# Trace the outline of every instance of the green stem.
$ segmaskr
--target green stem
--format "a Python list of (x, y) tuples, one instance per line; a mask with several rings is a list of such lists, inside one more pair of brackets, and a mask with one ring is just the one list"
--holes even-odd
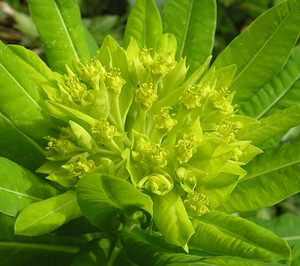
[(112, 96), (112, 101), (113, 113), (115, 114), (116, 124), (117, 128), (123, 133), (124, 133), (123, 123), (122, 119), (121, 114), (119, 103), (119, 95), (116, 95), (116, 94)]
[(121, 248), (116, 246), (115, 246), (110, 254), (108, 262), (107, 261), (107, 266), (112, 266), (116, 265), (114, 263), (121, 250)]

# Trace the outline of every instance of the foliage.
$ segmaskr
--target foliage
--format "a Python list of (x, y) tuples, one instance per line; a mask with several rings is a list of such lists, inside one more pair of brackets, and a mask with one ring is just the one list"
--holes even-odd
[[(6, 257), (7, 265), (27, 265), (35, 257), (40, 260), (41, 250), (50, 257), (52, 265), (64, 263), (76, 265), (289, 265), (291, 261), (291, 247), (285, 239), (251, 221), (236, 215), (240, 212), (251, 211), (273, 205), (300, 191), (300, 183), (297, 179), (299, 164), (299, 139), (283, 136), (288, 130), (299, 124), (299, 109), (297, 88), (299, 84), (298, 47), (294, 48), (300, 33), (300, 0), (284, 1), (265, 12), (242, 33), (211, 63), (216, 25), (216, 4), (214, 0), (196, 1), (169, 0), (164, 7), (162, 18), (153, 0), (138, 0), (131, 9), (125, 31), (123, 48), (111, 35), (105, 36), (100, 49), (82, 21), (77, 1), (49, 0), (42, 1), (28, 0), (30, 12), (45, 49), (47, 64), (31, 51), (19, 46), (0, 44), (0, 122), (2, 138), (10, 142), (1, 141), (0, 160), (0, 227), (5, 234), (1, 236), (0, 256), (13, 251), (26, 257), (22, 260)], [(298, 257), (297, 248), (293, 246), (294, 264)], [(179, 23), (172, 19), (175, 13)]]

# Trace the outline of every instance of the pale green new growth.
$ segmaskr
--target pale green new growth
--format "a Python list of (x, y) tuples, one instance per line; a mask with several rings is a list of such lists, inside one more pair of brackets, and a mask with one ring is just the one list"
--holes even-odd
[[(237, 140), (236, 135), (243, 124), (235, 119), (235, 107), (231, 104), (233, 95), (228, 92), (228, 82), (221, 87), (223, 77), (222, 70), (209, 69), (199, 80), (199, 73), (203, 73), (205, 66), (200, 67), (192, 78), (185, 78), (187, 71), (184, 60), (175, 61), (174, 51), (169, 51), (165, 43), (174, 38), (162, 36), (156, 49), (140, 49), (132, 38), (127, 51), (117, 46), (111, 37), (104, 44), (96, 58), (84, 63), (76, 62), (73, 70), (68, 69), (68, 74), (59, 79), (56, 85), (46, 85), (45, 89), (52, 104), (59, 103), (69, 107), (67, 117), (74, 121), (63, 131), (71, 134), (62, 134), (57, 138), (48, 137), (47, 149), (50, 160), (61, 160), (61, 166), (50, 171), (48, 178), (66, 187), (74, 187), (79, 179), (90, 173), (106, 173), (130, 180), (135, 187), (151, 196), (163, 196), (172, 191), (179, 196), (185, 215), (196, 216), (209, 212), (211, 203), (215, 206), (221, 205), (206, 190), (214, 180), (230, 174), (237, 175), (241, 178), (246, 174), (241, 167), (245, 160), (250, 161), (260, 150), (254, 151), (250, 143)], [(170, 88), (178, 93), (172, 98), (168, 98)], [(66, 120), (65, 113), (60, 119)], [(56, 117), (60, 116), (54, 108)], [(120, 60), (124, 61), (120, 66)], [(129, 103), (128, 107), (123, 109)]]

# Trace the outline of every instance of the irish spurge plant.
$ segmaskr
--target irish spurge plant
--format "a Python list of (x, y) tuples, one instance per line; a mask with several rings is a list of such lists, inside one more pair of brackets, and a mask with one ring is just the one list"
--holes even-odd
[[(99, 50), (81, 22), (76, 1), (44, 0), (29, 0), (29, 7), (44, 46), (48, 64), (53, 71), (32, 52), (18, 46), (0, 45), (1, 125), (0, 194), (0, 225), (5, 233), (1, 237), (0, 254), (6, 265), (95, 265), (288, 265), (291, 261), (290, 247), (288, 243), (271, 232), (243, 218), (239, 214), (275, 204), (300, 190), (299, 173), (299, 141), (285, 134), (290, 128), (299, 124), (298, 85), (300, 69), (299, 47), (293, 48), (299, 36), (300, 1), (284, 1), (263, 14), (225, 49), (212, 63), (211, 52), (215, 27), (215, 4), (214, 0), (188, 1), (169, 0), (166, 5), (162, 21), (153, 0), (138, 0), (129, 15), (122, 48), (110, 35), (106, 37)], [(8, 250), (19, 257), (5, 256)]]

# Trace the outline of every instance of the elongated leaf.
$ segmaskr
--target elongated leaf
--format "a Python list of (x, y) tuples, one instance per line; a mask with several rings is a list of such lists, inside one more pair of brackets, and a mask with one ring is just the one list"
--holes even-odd
[(240, 113), (248, 115), (254, 117), (258, 119), (262, 117), (267, 116), (276, 112), (279, 110), (282, 110), (292, 105), (299, 103), (300, 95), (300, 46), (297, 46), (293, 51), (286, 64), (284, 68), (268, 83), (264, 86), (247, 101), (240, 104)]
[(73, 219), (80, 217), (82, 214), (80, 209), (77, 203), (77, 199), (76, 192), (72, 191), (68, 191), (63, 194), (58, 195), (54, 197), (32, 204), (23, 209), (19, 215), (16, 221), (15, 226), (15, 233), (21, 235), (34, 236), (43, 234), (48, 233), (56, 229), (62, 225)]
[(79, 205), (85, 216), (89, 219), (91, 223), (103, 229), (110, 230), (115, 230), (119, 225), (118, 216), (123, 215), (131, 216), (134, 212), (141, 211), (146, 215), (147, 219), (146, 223), (148, 223), (152, 216), (152, 202), (149, 196), (140, 192), (128, 182), (120, 178), (104, 175), (99, 175), (95, 174), (87, 176), (78, 183), (78, 199)]
[(58, 75), (49, 68), (39, 56), (30, 50), (27, 49), (21, 46), (15, 45), (9, 45), (8, 47), (15, 55), (19, 57), (20, 60), (18, 62), (20, 68), (37, 83), (49, 81), (56, 78)]
[(131, 37), (135, 38), (140, 48), (148, 47), (146, 48), (154, 48), (158, 39), (162, 34), (162, 28), (161, 19), (157, 8), (153, 0), (137, 0), (130, 13), (128, 17), (127, 24), (125, 29), (124, 42), (126, 48), (129, 44)]
[(240, 182), (233, 191), (228, 200), (223, 207), (228, 211), (247, 211), (254, 210), (268, 206), (271, 206), (300, 191), (300, 179), (298, 177), (300, 169), (300, 155), (299, 151), (300, 147), (300, 141), (296, 140), (280, 146), (275, 149), (267, 150), (263, 154), (259, 155), (245, 167), (247, 174)]
[(34, 174), (5, 158), (0, 157), (0, 212), (10, 215), (14, 216), (21, 210), (28, 205), (34, 202), (40, 201), (48, 197), (55, 195), (58, 191), (54, 188), (34, 175)]
[(198, 265), (208, 265), (206, 264), (202, 264), (201, 261), (202, 257), (193, 255), (188, 255), (183, 253), (178, 247), (168, 244), (164, 242), (163, 238), (158, 235), (152, 234), (146, 231), (145, 232), (136, 230), (136, 231), (128, 233), (123, 231), (121, 234), (121, 240), (124, 247), (129, 258), (135, 263), (139, 265), (154, 265), (159, 266), (168, 265), (172, 262), (179, 262), (184, 263), (196, 262), (201, 263)]
[(190, 243), (192, 246), (209, 251), (207, 252), (220, 253), (226, 255), (235, 256), (265, 260), (269, 261), (274, 260), (289, 259), (290, 255), (290, 248), (286, 242), (270, 231), (242, 218), (213, 211), (195, 219), (193, 222), (195, 227), (196, 232), (192, 237)]
[(23, 166), (30, 170), (35, 171), (38, 167), (44, 163), (46, 159), (42, 150), (34, 141), (24, 134), (13, 125), (10, 120), (9, 120), (0, 112), (0, 139), (5, 140), (0, 142), (0, 156), (5, 157)]
[(71, 65), (73, 60), (80, 60), (89, 59), (91, 55), (90, 54), (86, 33), (80, 17), (80, 12), (77, 0), (71, 0), (67, 1), (63, 0), (46, 0), (42, 1), (38, 0), (29, 0), (28, 2), (31, 15), (37, 28), (41, 39), (44, 45), (45, 51), (47, 56), (48, 62), (53, 69), (59, 72), (65, 72), (65, 64)]
[(187, 213), (180, 196), (176, 191), (172, 190), (172, 191), (163, 196), (153, 196), (154, 217), (154, 222), (156, 226), (163, 235), (167, 242), (176, 245), (181, 246), (185, 249), (187, 249), (187, 243), (190, 238), (194, 233), (194, 229), (191, 222), (188, 217)]
[[(255, 259), (245, 259), (237, 257), (223, 257), (219, 256), (221, 257), (212, 257), (204, 260), (206, 264), (207, 263), (212, 263), (212, 265), (225, 266), (283, 266), (287, 264), (283, 264), (275, 262), (269, 262), (259, 261)], [(181, 264), (181, 266), (187, 266), (187, 264)], [(180, 265), (174, 264), (174, 265), (178, 266)]]
[(236, 91), (235, 102), (239, 103), (250, 98), (283, 67), (294, 45), (298, 38), (300, 30), (298, 26), (300, 22), (300, 1), (290, 0), (282, 3), (268, 10), (253, 23), (241, 34), (235, 39), (231, 43), (217, 58), (214, 65), (218, 68), (233, 64), (237, 64), (237, 72), (230, 89)]
[(129, 258), (138, 265), (148, 265), (163, 266), (167, 265), (178, 266), (247, 266), (283, 266), (283, 264), (279, 264), (275, 262), (269, 263), (253, 259), (247, 259), (239, 257), (235, 257), (223, 256), (219, 254), (216, 255), (208, 254), (204, 251), (194, 250), (191, 249), (190, 254), (181, 253), (178, 247), (166, 244), (161, 237), (147, 232), (135, 231), (130, 233), (122, 232), (121, 239), (122, 243)]
[(79, 246), (82, 245), (82, 237), (81, 236), (77, 238), (61, 237), (54, 235), (47, 235), (39, 237), (26, 237), (14, 235), (14, 225), (15, 219), (0, 213), (0, 226), (1, 230), (0, 241), (0, 251), (1, 265), (12, 265), (16, 266), (29, 265), (38, 266), (42, 265), (49, 266), (56, 265), (60, 266), (69, 265), (73, 257), (79, 250)]
[(45, 136), (49, 135), (53, 126), (51, 118), (42, 109), (43, 99), (41, 95), (42, 91), (40, 87), (33, 80), (28, 73), (21, 71), (17, 66), (25, 63), (11, 51), (0, 41), (0, 110), (16, 127), (29, 136), (40, 141)]
[[(166, 32), (174, 34), (178, 42), (177, 55), (176, 53), (177, 59), (187, 56), (187, 63), (190, 67), (189, 71), (192, 73), (199, 65), (203, 64), (212, 51), (214, 37), (216, 24), (216, 4), (215, 0), (203, 0), (199, 1), (195, 0), (169, 0), (165, 6), (163, 18), (163, 24), (164, 32)], [(175, 16), (176, 16), (176, 20), (174, 21)]]
[(253, 221), (259, 225), (264, 227), (273, 232), (287, 241), (292, 245), (300, 245), (300, 226), (299, 228), (300, 221), (300, 217), (292, 214), (291, 213), (287, 213), (285, 214), (274, 218), (270, 220), (258, 219), (253, 219)]
[(300, 124), (300, 104), (293, 106), (289, 107), (279, 112), (261, 119), (259, 124), (247, 127), (244, 128), (239, 134), (238, 138), (242, 140), (250, 140), (255, 146), (265, 141), (270, 139), (280, 133), (283, 133), (287, 131), (291, 128)]

